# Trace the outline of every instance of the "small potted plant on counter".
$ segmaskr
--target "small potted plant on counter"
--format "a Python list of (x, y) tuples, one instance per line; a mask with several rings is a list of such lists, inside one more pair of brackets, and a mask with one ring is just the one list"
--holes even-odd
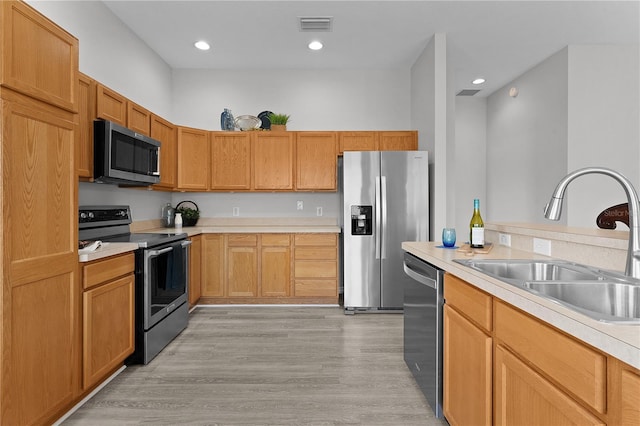
[(271, 113), (269, 116), (269, 120), (271, 124), (271, 131), (286, 131), (286, 125), (290, 119), (290, 115), (282, 114), (277, 114)]
[[(199, 218), (200, 214), (198, 206), (192, 201), (183, 201), (178, 203), (175, 210), (176, 213), (180, 213), (182, 216), (184, 226), (195, 226)], [(181, 205), (185, 203), (191, 203), (196, 209), (189, 207), (183, 206)]]

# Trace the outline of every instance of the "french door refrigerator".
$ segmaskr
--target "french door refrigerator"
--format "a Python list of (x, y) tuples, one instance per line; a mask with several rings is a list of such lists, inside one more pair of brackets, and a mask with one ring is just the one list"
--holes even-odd
[(403, 306), (403, 290), (405, 281), (411, 279), (404, 273), (402, 241), (429, 241), (429, 208), (428, 155), (427, 151), (373, 151), (369, 152), (345, 152), (342, 161), (341, 185), (343, 218), (342, 225), (343, 229), (341, 253), (342, 257), (342, 279), (345, 313), (350, 314), (360, 310), (401, 310)]

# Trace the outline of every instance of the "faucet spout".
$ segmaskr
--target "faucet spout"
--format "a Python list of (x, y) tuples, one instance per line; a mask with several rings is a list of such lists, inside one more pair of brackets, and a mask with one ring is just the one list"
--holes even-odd
[(553, 220), (559, 220), (565, 191), (569, 183), (578, 177), (587, 174), (603, 174), (611, 177), (621, 184), (626, 194), (629, 207), (629, 225), (630, 229), (625, 275), (640, 279), (640, 203), (637, 192), (630, 181), (623, 175), (611, 169), (599, 167), (589, 167), (578, 169), (562, 178), (556, 187), (549, 203), (545, 206), (544, 213), (546, 218)]

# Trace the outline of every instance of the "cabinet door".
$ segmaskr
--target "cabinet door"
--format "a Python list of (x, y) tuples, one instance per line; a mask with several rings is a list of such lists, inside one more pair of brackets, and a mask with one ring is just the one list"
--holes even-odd
[(477, 425), (490, 425), (492, 420), (492, 339), (481, 330), (449, 306), (445, 304), (444, 309), (443, 360), (443, 410), (446, 418), (452, 426)]
[(77, 134), (76, 145), (76, 168), (79, 177), (89, 179), (93, 178), (93, 168), (94, 164), (93, 149), (94, 144), (93, 131), (93, 122), (96, 117), (96, 85), (95, 81), (80, 72), (79, 77), (78, 115), (79, 127)]
[(189, 275), (189, 305), (196, 305), (201, 295), (201, 271), (202, 249), (202, 236), (195, 236), (191, 238), (190, 256)]
[(132, 274), (84, 292), (83, 315), (84, 319), (83, 342), (83, 381), (84, 389), (87, 389), (106, 377), (134, 351), (134, 275)]
[(337, 169), (336, 134), (333, 132), (298, 132), (296, 136), (296, 190), (336, 190), (337, 186), (337, 178), (336, 180)]
[(208, 189), (209, 175), (209, 149), (208, 132), (201, 130), (192, 128), (178, 127), (178, 188), (189, 190), (204, 190)]
[(598, 419), (520, 360), (501, 345), (496, 345), (495, 358), (495, 425), (574, 425), (578, 426), (589, 425), (605, 425), (602, 421)]
[(386, 150), (417, 150), (418, 148), (417, 131), (383, 131), (379, 133), (379, 150), (383, 151)]
[(251, 136), (249, 132), (211, 132), (211, 189), (218, 190), (247, 190), (251, 189)]
[(267, 132), (254, 132), (252, 148), (254, 188), (257, 190), (292, 190), (294, 186), (293, 175), (294, 177), (294, 132), (279, 132), (275, 133)]
[(127, 99), (123, 96), (103, 85), (98, 83), (96, 89), (97, 117), (114, 122), (123, 126), (127, 127)]
[(0, 27), (2, 43), (2, 59), (0, 63), (0, 84), (14, 89), (24, 94), (72, 112), (77, 112), (78, 64), (78, 40), (22, 1), (1, 1), (0, 6)]
[(74, 158), (74, 141), (77, 128), (72, 114), (13, 93), (6, 93), (1, 101), (3, 160), (2, 180), (3, 194), (3, 229), (8, 232), (2, 233), (3, 245), (2, 360), (1, 383), (2, 424), (29, 424), (50, 422), (53, 415), (71, 402), (80, 389), (80, 329), (81, 313), (79, 281), (77, 277), (77, 182)]
[(225, 251), (224, 238), (223, 234), (202, 234), (201, 283), (201, 296), (218, 297), (224, 296), (224, 270), (225, 260), (224, 255)]
[(134, 131), (145, 135), (150, 137), (151, 129), (151, 113), (143, 107), (131, 101), (127, 101), (127, 127)]
[(227, 236), (227, 273), (226, 277), (228, 294), (229, 297), (253, 297), (257, 296), (258, 278), (257, 270), (258, 272), (257, 234), (231, 234)]
[(160, 182), (153, 186), (166, 189), (174, 189), (177, 184), (176, 178), (177, 170), (177, 130), (174, 125), (160, 117), (152, 114), (151, 119), (151, 137), (161, 142), (160, 155)]
[(636, 426), (640, 425), (640, 374), (638, 374), (637, 370), (631, 370), (630, 368), (626, 368), (621, 371), (620, 382), (621, 396), (620, 400), (621, 410), (621, 424), (627, 426)]
[(264, 297), (286, 297), (290, 295), (291, 279), (291, 260), (290, 237), (288, 234), (263, 234), (261, 237), (260, 282), (260, 295)]
[(346, 151), (374, 151), (378, 149), (378, 133), (371, 131), (364, 131), (360, 132), (338, 132), (340, 150), (340, 154)]

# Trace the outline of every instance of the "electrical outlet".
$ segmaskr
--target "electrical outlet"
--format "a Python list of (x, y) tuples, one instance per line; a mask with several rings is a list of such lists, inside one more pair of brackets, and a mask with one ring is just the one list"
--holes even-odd
[(533, 241), (533, 251), (536, 253), (548, 256), (551, 256), (551, 241), (549, 240), (534, 238)]
[(512, 235), (508, 234), (499, 233), (499, 244), (505, 246), (510, 247), (511, 245), (511, 236)]
[(303, 210), (303, 201), (297, 201), (297, 210)]
[(316, 210), (316, 215), (318, 216), (322, 216), (323, 214), (323, 208), (321, 207), (317, 207)]
[(234, 216), (239, 216), (239, 207), (233, 207), (232, 214)]

